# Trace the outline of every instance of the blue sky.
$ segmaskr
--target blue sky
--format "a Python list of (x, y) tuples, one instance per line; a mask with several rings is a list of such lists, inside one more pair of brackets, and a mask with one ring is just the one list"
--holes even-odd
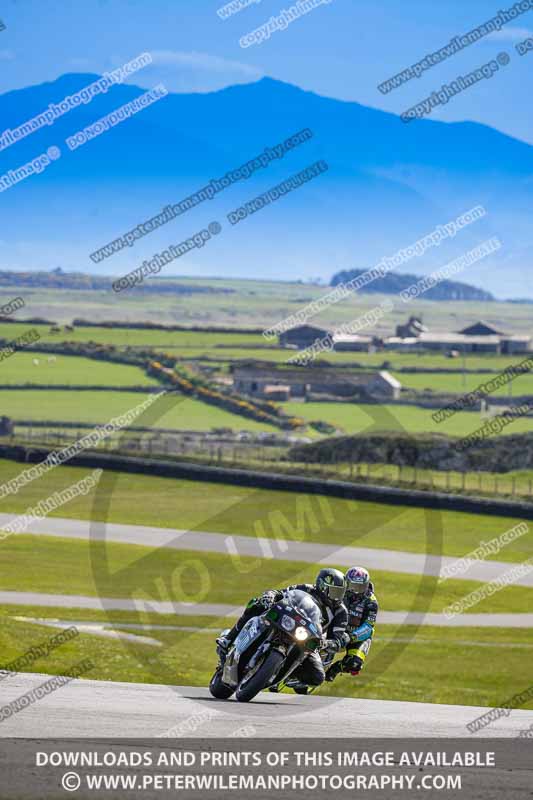
[(290, 6), (292, 0), (261, 0), (225, 21), (216, 14), (224, 0), (8, 0), (1, 5), (0, 18), (7, 28), (0, 32), (0, 93), (53, 79), (66, 72), (101, 72), (120, 65), (146, 50), (154, 55), (154, 65), (136, 74), (134, 83), (149, 88), (161, 79), (172, 92), (210, 91), (239, 82), (249, 82), (266, 75), (330, 97), (357, 102), (399, 114), (455, 78), (478, 67), (506, 51), (512, 61), (497, 74), (433, 111), (433, 119), (479, 121), (533, 144), (533, 131), (531, 109), (533, 52), (521, 57), (515, 52), (515, 44), (533, 34), (533, 11), (526, 12), (494, 35), (475, 44), (384, 97), (376, 85), (449, 42), (452, 37), (467, 32), (514, 3), (482, 0), (449, 0), (445, 3), (411, 0), (408, 4), (392, 0), (370, 3), (359, 0), (332, 0), (293, 22), (285, 31), (276, 31), (268, 41), (243, 49), (238, 40)]

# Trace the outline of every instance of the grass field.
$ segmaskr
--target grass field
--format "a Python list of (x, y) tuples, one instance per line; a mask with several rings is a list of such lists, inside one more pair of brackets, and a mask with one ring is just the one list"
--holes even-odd
[[(488, 541), (513, 527), (518, 521), (504, 517), (422, 509), (332, 498), (318, 498), (303, 494), (107, 471), (100, 481), (96, 503), (94, 493), (74, 499), (59, 508), (52, 516), (181, 529), (195, 529), (222, 533), (306, 541), (345, 546), (349, 545), (460, 557), (477, 548), (481, 540)], [(9, 496), (0, 499), (0, 512), (21, 513), (41, 500), (71, 485), (89, 473), (88, 468), (58, 467)], [(529, 533), (506, 546), (496, 559), (512, 562), (522, 562), (533, 556), (533, 534)], [(24, 470), (24, 464), (0, 460), (0, 480), (3, 484)]]
[[(134, 330), (100, 327), (80, 327), (71, 332), (50, 333), (50, 327), (45, 325), (34, 325), (43, 343), (63, 341), (85, 342), (92, 341), (102, 344), (113, 344), (118, 347), (135, 346), (148, 346), (184, 358), (194, 358), (205, 357), (219, 360), (254, 359), (283, 363), (294, 353), (287, 349), (271, 347), (278, 344), (276, 340), (265, 340), (261, 334), (183, 331)], [(326, 352), (324, 358), (334, 364), (357, 364), (363, 367), (385, 367), (390, 370), (413, 367), (431, 369), (455, 369), (459, 374), (463, 370), (502, 370), (506, 367), (519, 363), (526, 356), (504, 356), (469, 354), (463, 359), (448, 359), (445, 355), (426, 353), (419, 354), (383, 351), (374, 353), (353, 352), (345, 353)], [(29, 325), (22, 323), (0, 323), (0, 338), (13, 339), (27, 331)], [(413, 381), (413, 388), (419, 388), (416, 382), (421, 381), (423, 389), (427, 384), (428, 376), (420, 375), (398, 375), (399, 379), (407, 386)], [(458, 392), (462, 392), (462, 376), (441, 376), (442, 380), (460, 381)], [(484, 376), (472, 377), (475, 387)], [(256, 320), (253, 327), (260, 325)]]
[[(179, 347), (185, 350), (192, 348), (205, 348), (211, 350), (221, 343), (237, 348), (242, 345), (255, 345), (260, 346), (266, 344), (266, 340), (260, 334), (234, 333), (218, 333), (187, 331), (173, 331), (151, 330), (98, 327), (77, 327), (72, 331), (50, 332), (50, 326), (44, 325), (31, 325), (38, 331), (42, 343), (56, 343), (60, 341), (83, 342), (91, 341), (102, 344), (113, 344), (119, 347), (132, 346), (147, 346), (162, 349), (169, 347)], [(23, 323), (0, 323), (0, 338), (15, 338), (23, 333), (29, 326)]]
[[(158, 385), (157, 381), (149, 376), (139, 367), (113, 363), (80, 357), (31, 353), (19, 351), (2, 362), (0, 373), (0, 384), (22, 384), (27, 383), (40, 384), (129, 386), (149, 386)], [(40, 393), (41, 402), (46, 396)], [(75, 405), (80, 406), (79, 400)]]
[[(475, 390), (482, 384), (492, 380), (495, 376), (489, 373), (479, 374), (417, 374), (395, 373), (395, 377), (402, 383), (402, 387), (423, 391), (428, 391), (436, 394), (451, 393), (461, 394)], [(506, 397), (525, 395), (533, 395), (533, 373), (516, 378), (508, 384), (491, 392), (491, 396)]]
[[(431, 627), (413, 628), (378, 625), (372, 648), (365, 670), (355, 680), (350, 676), (341, 676), (331, 685), (323, 685), (319, 694), (381, 699), (500, 707), (514, 695), (523, 691), (531, 685), (530, 661), (533, 648), (533, 632), (526, 629), (467, 629), (463, 632)], [(96, 666), (86, 677), (104, 680), (206, 686), (216, 665), (214, 633), (151, 630), (138, 632), (160, 641), (163, 647), (107, 639), (83, 633), (32, 664), (27, 670), (48, 674), (66, 674), (71, 666), (88, 657)], [(144, 614), (140, 617), (128, 612), (104, 612), (18, 606), (0, 606), (0, 636), (1, 668), (35, 646), (49, 640), (58, 631), (41, 625), (15, 619), (19, 617), (81, 621), (111, 621), (119, 631), (121, 623), (165, 624), (217, 629), (224, 623), (218, 618)], [(532, 699), (523, 708), (533, 708)]]
[[(412, 433), (442, 433), (457, 437), (465, 436), (473, 432), (483, 425), (486, 419), (476, 412), (457, 412), (450, 418), (439, 424), (432, 419), (433, 410), (404, 405), (364, 405), (353, 403), (290, 402), (282, 404), (285, 413), (297, 415), (309, 421), (319, 419), (334, 425), (347, 434), (370, 433), (380, 431), (390, 431)], [(516, 419), (503, 430), (505, 434), (533, 431), (533, 417)]]
[[(283, 560), (259, 559), (224, 554), (148, 547), (110, 542), (99, 544), (78, 540), (20, 534), (11, 536), (1, 542), (0, 590), (31, 591), (66, 595), (73, 594), (104, 597), (119, 597), (197, 603), (209, 602), (243, 605), (267, 587), (281, 588), (294, 583), (312, 583), (321, 566)], [(372, 575), (381, 609), (389, 611), (428, 611), (440, 613), (453, 602), (461, 600), (484, 584), (475, 581), (450, 579), (440, 583), (430, 577), (374, 570)], [(483, 599), (471, 609), (476, 613), (520, 613), (533, 606), (533, 588), (510, 586)]]
[[(81, 394), (73, 391), (63, 390), (11, 390), (3, 394), (1, 404), (1, 412), (15, 420), (42, 420), (70, 422), (101, 423), (108, 422), (112, 417), (123, 414), (141, 403), (147, 396), (136, 393), (105, 391), (85, 391)], [(207, 431), (215, 427), (224, 427), (239, 431), (278, 431), (276, 427), (247, 418), (181, 395), (173, 395), (173, 400), (169, 410), (151, 424), (156, 427), (186, 430)]]

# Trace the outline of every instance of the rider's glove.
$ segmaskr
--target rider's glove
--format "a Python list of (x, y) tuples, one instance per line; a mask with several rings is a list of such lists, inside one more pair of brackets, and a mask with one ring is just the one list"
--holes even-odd
[(342, 661), (338, 661), (329, 667), (326, 672), (326, 681), (330, 682), (334, 680), (342, 671)]
[(259, 601), (265, 609), (269, 609), (274, 603), (276, 599), (276, 592), (272, 590), (264, 592)]
[(327, 651), (331, 653), (335, 653), (338, 652), (342, 645), (336, 640), (332, 639), (329, 639), (325, 641), (324, 646)]

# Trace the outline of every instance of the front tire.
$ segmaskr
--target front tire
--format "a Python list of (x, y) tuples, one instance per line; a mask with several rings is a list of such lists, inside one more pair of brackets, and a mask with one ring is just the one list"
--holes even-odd
[(268, 655), (263, 663), (250, 679), (243, 682), (238, 686), (236, 693), (236, 699), (241, 702), (248, 702), (270, 683), (271, 677), (276, 674), (279, 668), (285, 659), (285, 656), (276, 650), (272, 650)]
[(209, 685), (209, 690), (212, 696), (217, 699), (224, 700), (228, 699), (233, 693), (234, 689), (222, 682), (222, 669), (218, 667), (212, 678)]

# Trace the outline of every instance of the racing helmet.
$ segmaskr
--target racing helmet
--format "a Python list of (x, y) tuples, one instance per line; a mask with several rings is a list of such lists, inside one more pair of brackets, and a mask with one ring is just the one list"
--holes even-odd
[(331, 568), (323, 568), (318, 574), (315, 583), (316, 589), (321, 599), (329, 605), (340, 605), (344, 597), (346, 589), (346, 584), (344, 576), (341, 571)]
[(369, 573), (365, 568), (355, 566), (348, 569), (345, 575), (346, 587), (346, 592), (351, 595), (360, 596), (364, 595), (368, 590), (370, 583), (370, 577)]

